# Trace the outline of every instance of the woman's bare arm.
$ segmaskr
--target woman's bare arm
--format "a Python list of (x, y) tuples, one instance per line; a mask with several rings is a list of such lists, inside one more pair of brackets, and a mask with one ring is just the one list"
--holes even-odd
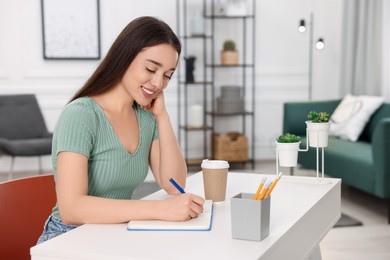
[(66, 224), (71, 224), (75, 225), (89, 223), (121, 223), (137, 219), (158, 219), (174, 221), (184, 221), (197, 216), (202, 212), (203, 199), (197, 196), (190, 194), (184, 194), (170, 198), (166, 200), (119, 200), (92, 196), (88, 195), (88, 175), (87, 171), (88, 163), (88, 159), (83, 155), (71, 152), (61, 152), (58, 156), (58, 162), (56, 186), (59, 210), (62, 221)]

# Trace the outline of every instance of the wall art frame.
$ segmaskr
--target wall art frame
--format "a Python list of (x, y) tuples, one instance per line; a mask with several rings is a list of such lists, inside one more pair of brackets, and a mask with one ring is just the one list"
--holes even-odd
[(47, 60), (99, 60), (101, 55), (100, 44), (100, 27), (99, 0), (41, 0), (42, 22), (43, 50), (43, 58)]

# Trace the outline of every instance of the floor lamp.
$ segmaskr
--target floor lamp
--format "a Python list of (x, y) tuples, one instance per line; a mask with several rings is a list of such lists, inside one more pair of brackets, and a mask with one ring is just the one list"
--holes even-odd
[(317, 39), (314, 46), (313, 47), (314, 40), (313, 42), (314, 22), (314, 16), (311, 12), (310, 17), (309, 23), (307, 26), (305, 19), (301, 19), (299, 23), (298, 30), (298, 32), (303, 33), (305, 33), (308, 29), (310, 34), (309, 37), (310, 42), (309, 45), (309, 63), (308, 84), (308, 96), (309, 100), (312, 100), (313, 84), (312, 76), (313, 72), (313, 49), (315, 48), (319, 50), (322, 50), (325, 46), (324, 42), (324, 38), (321, 37)]
[[(313, 49), (315, 48), (318, 50), (322, 50), (325, 46), (324, 42), (324, 38), (321, 37), (317, 39), (314, 46), (313, 47), (314, 40), (313, 42), (314, 34), (314, 17), (313, 13), (310, 13), (310, 18), (309, 23), (307, 26), (305, 19), (301, 19), (299, 22), (298, 31), (300, 33), (305, 33), (308, 29), (310, 34), (309, 37), (309, 61), (308, 82), (308, 98), (310, 102), (312, 100), (313, 84), (312, 76), (313, 74)], [(293, 169), (291, 166), (290, 171), (290, 175), (293, 175)]]

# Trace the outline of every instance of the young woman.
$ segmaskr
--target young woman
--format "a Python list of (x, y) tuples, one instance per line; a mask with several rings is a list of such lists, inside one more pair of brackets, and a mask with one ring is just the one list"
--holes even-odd
[[(88, 81), (76, 94), (64, 109), (56, 125), (53, 136), (52, 159), (56, 183), (57, 203), (45, 224), (44, 232), (39, 239), (40, 243), (85, 223), (122, 223), (130, 220), (149, 219), (158, 219), (172, 221), (185, 221), (196, 217), (202, 212), (204, 199), (193, 194), (179, 194), (178, 190), (168, 181), (171, 177), (181, 186), (185, 186), (187, 171), (185, 162), (173, 131), (164, 100), (164, 91), (176, 68), (181, 49), (180, 42), (169, 26), (162, 21), (151, 17), (141, 17), (130, 22), (117, 38), (104, 59)], [(158, 185), (169, 194), (176, 195), (164, 200), (159, 201), (147, 200), (131, 200), (132, 192), (146, 177), (149, 165)]]

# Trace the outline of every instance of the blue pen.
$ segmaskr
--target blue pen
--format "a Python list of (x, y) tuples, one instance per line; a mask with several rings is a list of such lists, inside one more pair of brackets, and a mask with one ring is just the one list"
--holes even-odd
[(172, 178), (169, 179), (169, 180), (177, 189), (180, 193), (185, 193), (184, 189), (179, 186), (179, 184), (177, 184), (175, 180)]

